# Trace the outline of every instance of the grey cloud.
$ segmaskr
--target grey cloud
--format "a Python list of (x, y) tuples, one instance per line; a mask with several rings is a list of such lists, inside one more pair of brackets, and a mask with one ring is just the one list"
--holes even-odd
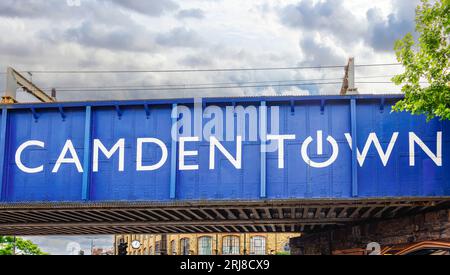
[(395, 10), (385, 18), (383, 18), (377, 9), (369, 9), (366, 15), (369, 23), (369, 27), (366, 38), (366, 43), (368, 44), (376, 50), (381, 51), (389, 51), (393, 50), (395, 40), (402, 38), (406, 33), (414, 31), (415, 25), (415, 9), (420, 0), (399, 0), (394, 2), (395, 4)]
[(178, 12), (177, 18), (182, 19), (186, 18), (203, 19), (205, 16), (205, 14), (203, 10), (199, 9), (185, 9), (187, 10), (182, 10)]
[(150, 16), (160, 16), (166, 12), (171, 11), (178, 9), (178, 5), (174, 2), (170, 0), (163, 0), (165, 1), (157, 0), (110, 0), (119, 6)]
[(179, 27), (174, 29), (167, 33), (162, 33), (156, 36), (156, 43), (162, 46), (175, 47), (195, 48), (200, 46), (205, 45), (205, 41), (201, 38), (199, 34), (192, 30), (188, 29), (184, 27)]
[(314, 37), (316, 33), (325, 34), (330, 37), (337, 43), (341, 45), (345, 45), (347, 41), (351, 41), (363, 34), (363, 25), (342, 5), (342, 1), (336, 0), (327, 0), (323, 2), (314, 2), (310, 0), (306, 0), (294, 5), (289, 5), (282, 9), (280, 14), (282, 23), (287, 26), (301, 30), (303, 34), (299, 44), (304, 56), (304, 63), (313, 64), (345, 64), (345, 58), (336, 54), (335, 50), (323, 43), (317, 42)]
[(0, 16), (7, 17), (32, 18), (56, 18), (64, 20), (67, 19), (91, 17), (95, 16), (99, 21), (111, 21), (123, 20), (119, 15), (120, 11), (116, 11), (118, 6), (124, 9), (136, 12), (149, 16), (157, 17), (163, 15), (164, 13), (178, 9), (178, 5), (174, 2), (170, 0), (163, 1), (155, 0), (81, 0), (80, 6), (71, 6), (64, 0), (48, 0), (44, 1), (38, 0), (2, 0), (0, 3)]
[(280, 15), (282, 23), (289, 27), (298, 28), (308, 31), (313, 31), (324, 32), (342, 41), (353, 39), (364, 33), (364, 24), (357, 19), (351, 12), (344, 7), (341, 0), (329, 0), (314, 3), (313, 1), (307, 0), (295, 5), (289, 5), (282, 9)]
[(203, 54), (199, 54), (195, 55), (189, 55), (185, 57), (178, 61), (178, 63), (184, 66), (193, 67), (205, 67), (212, 66), (213, 62), (212, 58)]
[(279, 16), (283, 24), (292, 28), (296, 28), (308, 33), (316, 33), (324, 34), (334, 38), (335, 42), (342, 46), (348, 45), (349, 41), (356, 43), (361, 40), (377, 51), (389, 51), (393, 49), (394, 41), (402, 37), (408, 32), (414, 31), (414, 23), (415, 9), (420, 0), (394, 0), (393, 5), (394, 9), (387, 17), (383, 17), (377, 9), (371, 9), (366, 12), (366, 20), (360, 20), (352, 14), (352, 11), (344, 7), (342, 1), (338, 0), (328, 0), (320, 2), (315, 2), (308, 0), (294, 5), (289, 5), (282, 9)]
[(136, 51), (152, 51), (156, 49), (153, 39), (153, 35), (142, 27), (137, 25), (129, 26), (115, 27), (113, 28), (95, 24), (87, 20), (78, 27), (68, 29), (63, 33), (61, 38), (58, 39), (61, 41), (68, 41), (91, 47), (102, 48), (113, 50)]
[(66, 3), (65, 1), (51, 0), (46, 1), (32, 0), (23, 0), (19, 1), (13, 0), (2, 0), (0, 3), (0, 15), (6, 17), (26, 17), (30, 18), (41, 17), (51, 11), (56, 14), (64, 13), (64, 11), (68, 11), (70, 7)]
[(300, 41), (300, 46), (305, 56), (305, 60), (310, 64), (322, 64), (326, 65), (326, 64), (330, 65), (335, 64), (345, 64), (347, 57), (338, 55), (334, 49), (322, 43), (317, 42), (314, 38), (309, 36)]

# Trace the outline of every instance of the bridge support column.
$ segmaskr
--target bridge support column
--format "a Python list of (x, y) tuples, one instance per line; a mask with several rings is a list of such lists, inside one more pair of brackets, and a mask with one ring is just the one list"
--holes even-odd
[(322, 232), (307, 234), (298, 238), (291, 239), (290, 243), (291, 249), (291, 253), (295, 255), (322, 255), (338, 254), (343, 251), (357, 249), (365, 250), (369, 243), (376, 242), (380, 244), (382, 248), (388, 246), (406, 245), (418, 242), (442, 240), (450, 241), (450, 209), (445, 210), (436, 210), (432, 212), (423, 213), (412, 216), (402, 217), (386, 220), (373, 221), (355, 225), (346, 226), (332, 230)]

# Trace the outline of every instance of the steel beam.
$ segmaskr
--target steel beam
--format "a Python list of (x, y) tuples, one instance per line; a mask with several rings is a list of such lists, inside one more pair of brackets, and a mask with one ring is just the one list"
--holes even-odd
[(90, 199), (90, 189), (91, 173), (90, 166), (91, 160), (90, 162), (91, 156), (91, 143), (92, 121), (92, 113), (91, 106), (87, 106), (85, 113), (85, 121), (84, 144), (84, 157), (83, 166), (82, 189), (82, 201), (86, 201)]
[(2, 115), (0, 127), (0, 201), (4, 201), (6, 196), (5, 197), (4, 193), (6, 190), (6, 179), (5, 175), (7, 163), (6, 164), (7, 152), (7, 148), (6, 143), (7, 139), (8, 119), (8, 112), (7, 108), (2, 108)]

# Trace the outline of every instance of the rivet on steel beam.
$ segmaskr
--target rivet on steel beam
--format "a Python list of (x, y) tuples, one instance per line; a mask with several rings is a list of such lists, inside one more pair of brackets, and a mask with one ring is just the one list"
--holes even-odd
[(65, 121), (67, 116), (66, 115), (64, 111), (63, 107), (60, 106), (58, 109), (62, 119), (62, 121)]
[(147, 119), (151, 118), (150, 117), (150, 109), (148, 104), (144, 104), (144, 107), (146, 114)]

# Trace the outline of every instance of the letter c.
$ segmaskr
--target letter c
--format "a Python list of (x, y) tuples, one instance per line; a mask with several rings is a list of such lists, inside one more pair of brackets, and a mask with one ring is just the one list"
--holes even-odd
[(40, 141), (35, 140), (31, 140), (24, 143), (17, 149), (15, 156), (15, 160), (16, 164), (20, 170), (26, 173), (31, 174), (39, 173), (43, 171), (44, 170), (44, 166), (42, 165), (36, 168), (31, 168), (27, 167), (22, 163), (21, 158), (22, 153), (26, 148), (31, 146), (35, 146), (43, 148), (45, 147), (45, 143)]

